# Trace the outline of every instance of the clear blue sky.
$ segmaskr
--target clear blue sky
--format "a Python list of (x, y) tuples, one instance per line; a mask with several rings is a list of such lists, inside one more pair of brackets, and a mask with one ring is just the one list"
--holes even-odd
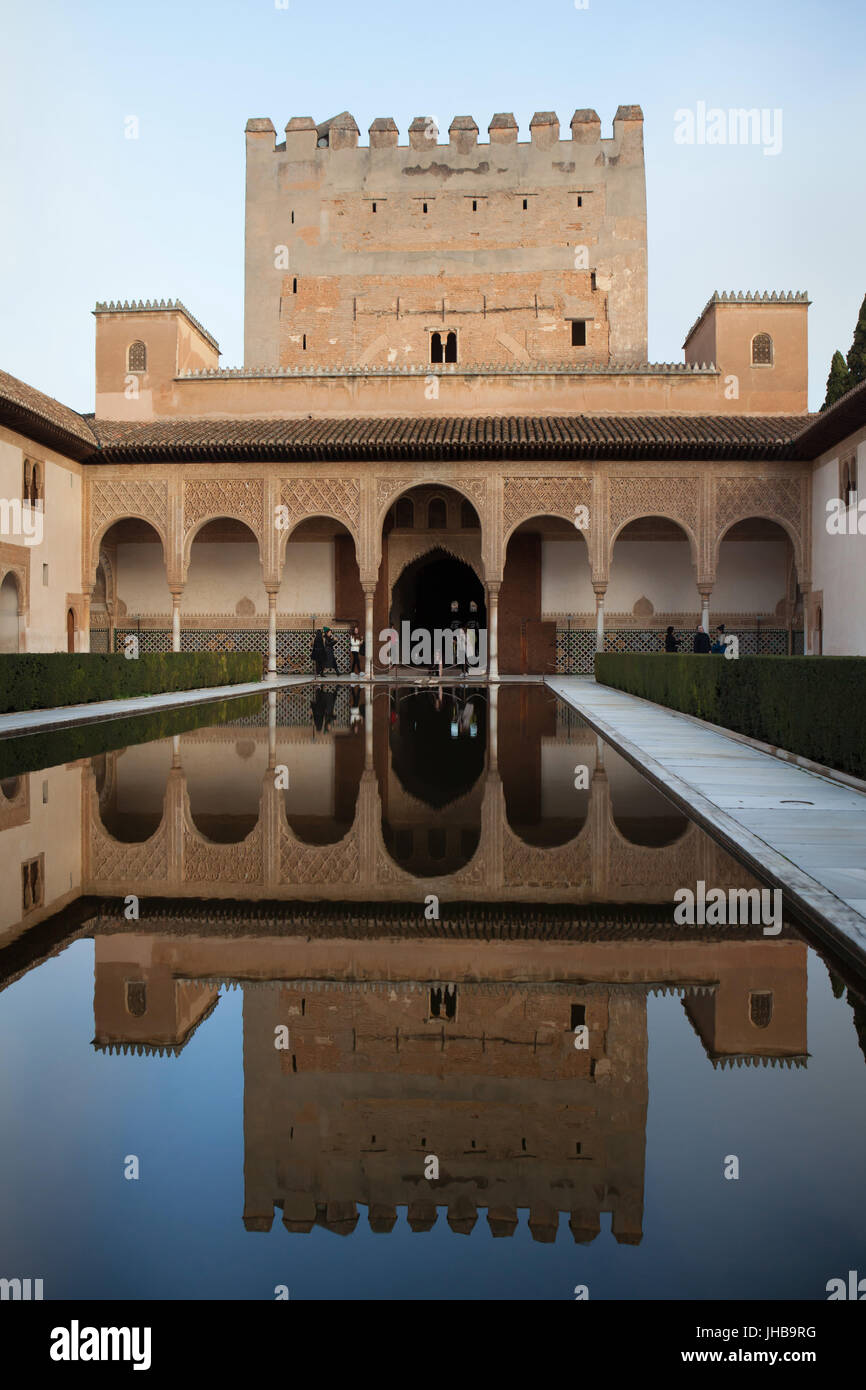
[[(0, 366), (80, 410), (93, 409), (93, 306), (99, 298), (179, 297), (219, 341), (224, 367), (242, 363), (244, 126), (249, 116), (270, 116), (279, 131), (295, 113), (321, 119), (349, 108), (363, 132), (378, 115), (394, 115), (403, 141), (414, 114), (434, 114), (444, 132), (454, 114), (474, 114), (483, 136), (492, 113), (513, 109), (525, 140), (534, 110), (557, 109), (564, 132), (576, 107), (595, 107), (607, 137), (619, 103), (644, 107), (648, 193), (650, 359), (680, 362), (683, 336), (714, 289), (807, 290), (810, 295), (810, 405), (819, 406), (833, 349), (848, 350), (866, 281), (862, 255), (866, 210), (862, 131), (866, 9), (861, 0), (727, 0), (706, 6), (690, 0), (591, 0), (583, 11), (570, 0), (448, 0), (411, 5), (402, 0), (290, 0), (284, 10), (273, 0), (154, 0), (146, 6), (84, 0), (76, 5), (47, 1), (6, 7), (0, 135)], [(675, 110), (709, 106), (782, 109), (783, 145), (778, 156), (765, 156), (760, 146), (679, 145), (673, 141)], [(124, 121), (132, 114), (141, 122), (138, 140), (124, 138)]]

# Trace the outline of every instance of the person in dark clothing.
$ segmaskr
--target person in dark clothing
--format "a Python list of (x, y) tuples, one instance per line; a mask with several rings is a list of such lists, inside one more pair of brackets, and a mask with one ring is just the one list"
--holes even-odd
[(711, 646), (709, 635), (704, 630), (700, 624), (696, 630), (693, 642), (693, 652), (696, 654), (710, 654)]
[(680, 643), (674, 634), (674, 628), (670, 624), (667, 628), (664, 643), (664, 650), (668, 653), (675, 653), (679, 651)]
[(326, 651), (324, 643), (322, 631), (317, 628), (311, 650), (310, 656), (316, 668), (316, 673), (319, 678), (322, 676), (326, 659)]
[(716, 635), (711, 648), (711, 653), (725, 655), (727, 649), (726, 644), (725, 624), (720, 624), (716, 630)]
[(324, 626), (322, 632), (325, 653), (324, 670), (332, 669), (336, 675), (340, 673), (336, 662), (334, 638), (328, 626)]

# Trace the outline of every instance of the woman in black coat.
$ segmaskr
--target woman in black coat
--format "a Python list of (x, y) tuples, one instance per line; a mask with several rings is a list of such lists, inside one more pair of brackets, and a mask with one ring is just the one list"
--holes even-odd
[(322, 676), (326, 660), (326, 651), (321, 629), (316, 629), (315, 635), (310, 655), (316, 669), (316, 673), (318, 677)]

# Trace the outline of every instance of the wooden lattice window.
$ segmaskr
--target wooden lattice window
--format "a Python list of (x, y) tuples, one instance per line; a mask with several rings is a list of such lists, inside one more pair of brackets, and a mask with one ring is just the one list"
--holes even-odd
[(752, 338), (752, 365), (773, 365), (773, 342), (771, 336), (766, 333), (759, 333)]
[(131, 372), (145, 372), (147, 369), (147, 351), (146, 346), (142, 341), (138, 340), (130, 344), (128, 351), (128, 370)]

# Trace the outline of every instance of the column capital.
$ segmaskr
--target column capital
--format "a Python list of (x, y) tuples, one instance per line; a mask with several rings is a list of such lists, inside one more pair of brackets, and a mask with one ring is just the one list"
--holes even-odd
[(488, 594), (491, 598), (498, 598), (501, 587), (502, 580), (492, 580), (487, 582), (486, 586)]
[(592, 585), (597, 601), (603, 601), (608, 585), (608, 581), (606, 579), (603, 581), (592, 580)]

